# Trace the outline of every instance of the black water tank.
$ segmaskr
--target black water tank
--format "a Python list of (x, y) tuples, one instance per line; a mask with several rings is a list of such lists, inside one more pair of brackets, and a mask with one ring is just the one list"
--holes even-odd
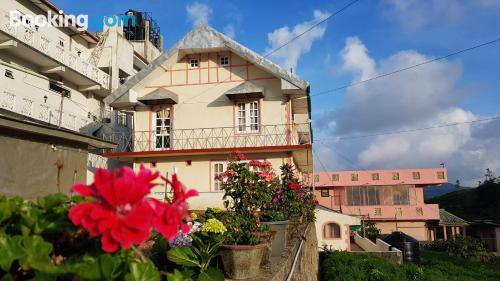
[(402, 232), (398, 231), (394, 232), (383, 239), (383, 241), (396, 248), (403, 252), (403, 263), (420, 263), (420, 259), (419, 242), (414, 238)]

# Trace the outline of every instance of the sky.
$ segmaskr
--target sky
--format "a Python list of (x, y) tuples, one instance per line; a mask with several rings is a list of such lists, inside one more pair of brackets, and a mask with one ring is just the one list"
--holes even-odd
[[(315, 159), (315, 170), (337, 170), (438, 167), (442, 162), (448, 169), (450, 183), (459, 179), (464, 186), (474, 186), (484, 178), (484, 169), (489, 168), (500, 177), (500, 120), (496, 120), (403, 133), (385, 134), (452, 123), (488, 118), (500, 115), (500, 42), (486, 46), (424, 66), (318, 96), (316, 94), (367, 79), (489, 41), (500, 38), (500, 0), (361, 0), (268, 57), (311, 83), (312, 107), (312, 119), (315, 137), (314, 152), (322, 157)], [(191, 1), (151, 0), (89, 0), (85, 1), (53, 0), (59, 7), (72, 14), (89, 14), (91, 19), (97, 19), (101, 16), (122, 13), (129, 9), (150, 12), (160, 25), (167, 48), (180, 39), (199, 21), (203, 21), (260, 54), (265, 54), (283, 44), (345, 6), (351, 0), (311, 1), (290, 0), (286, 1), (231, 1), (223, 0)], [(97, 20), (91, 20), (90, 31), (98, 31), (102, 28)]]

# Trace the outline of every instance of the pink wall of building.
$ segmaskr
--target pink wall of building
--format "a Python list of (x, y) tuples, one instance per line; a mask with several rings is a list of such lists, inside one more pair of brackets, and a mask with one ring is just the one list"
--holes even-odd
[[(439, 185), (447, 182), (447, 172), (445, 168), (431, 168), (429, 169), (409, 169), (387, 170), (353, 171), (339, 171), (316, 173), (314, 177), (316, 192), (316, 197), (320, 205), (333, 209), (341, 211), (346, 214), (355, 215), (361, 215), (377, 221), (393, 221), (397, 220), (408, 221), (416, 221), (439, 220), (439, 207), (435, 204), (425, 204), (423, 194), (423, 186), (432, 185)], [(366, 204), (359, 206), (350, 206), (347, 197), (347, 187), (384, 187), (384, 194), (380, 193), (378, 196), (380, 200), (379, 204), (371, 205)], [(408, 200), (407, 204), (394, 204), (392, 197), (392, 187), (402, 185), (408, 186)], [(328, 197), (322, 196), (322, 189), (325, 195), (326, 189), (328, 189)]]

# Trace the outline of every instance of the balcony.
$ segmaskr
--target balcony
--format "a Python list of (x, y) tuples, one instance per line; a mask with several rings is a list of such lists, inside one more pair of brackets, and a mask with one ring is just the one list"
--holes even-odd
[(311, 144), (310, 124), (306, 123), (302, 124), (282, 125), (265, 125), (261, 126), (259, 131), (250, 133), (239, 133), (238, 128), (234, 127), (203, 128), (185, 129), (178, 129), (150, 131), (135, 131), (132, 135), (121, 133), (115, 133), (103, 135), (103, 139), (117, 143), (119, 144), (114, 152), (130, 152), (163, 151), (190, 150), (209, 149), (265, 147), (272, 147)]
[[(44, 95), (26, 95), (25, 93), (9, 91), (0, 91), (0, 109), (1, 109), (52, 125), (90, 135), (102, 121), (105, 118), (109, 118), (110, 114), (108, 111), (97, 111), (89, 112), (80, 108), (75, 106), (72, 101), (66, 100), (65, 106), (61, 115), (60, 107), (53, 104), (48, 103), (41, 98), (36, 97)], [(47, 91), (45, 94), (49, 94)]]
[[(79, 86), (87, 87), (97, 85), (106, 90), (110, 90), (110, 78), (108, 74), (84, 60), (85, 55), (81, 57), (72, 53), (58, 45), (55, 41), (50, 39), (48, 28), (41, 28), (37, 30), (34, 28), (22, 26), (10, 26), (9, 13), (0, 9), (0, 41), (12, 39), (22, 44), (12, 47), (12, 52), (26, 60), (39, 65), (42, 72), (49, 73), (53, 73), (60, 71), (60, 75)], [(61, 66), (67, 67), (69, 71), (58, 69)], [(84, 52), (88, 50), (81, 50)]]

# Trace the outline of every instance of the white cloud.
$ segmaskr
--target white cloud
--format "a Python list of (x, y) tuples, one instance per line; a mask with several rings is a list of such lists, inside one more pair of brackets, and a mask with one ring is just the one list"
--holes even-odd
[(223, 29), (223, 33), (229, 37), (234, 39), (236, 35), (236, 33), (235, 28), (233, 24), (227, 24)]
[[(301, 56), (309, 52), (314, 41), (321, 39), (324, 35), (327, 27), (326, 24), (321, 24), (279, 50), (270, 55), (274, 59), (286, 69), (294, 68), (295, 69)], [(304, 32), (316, 24), (330, 15), (329, 13), (316, 10), (313, 12), (314, 20), (304, 22), (296, 25), (292, 28), (285, 26), (277, 29), (272, 32), (268, 33), (268, 41), (269, 45), (266, 49), (266, 53), (278, 48), (288, 42), (295, 37)]]
[(210, 17), (213, 13), (213, 10), (206, 4), (201, 3), (197, 2), (195, 2), (191, 4), (186, 6), (186, 10), (188, 19), (194, 25), (195, 25), (200, 22), (203, 22), (208, 23)]
[(437, 24), (441, 25), (444, 24), (452, 25), (458, 23), (469, 15), (473, 10), (488, 9), (500, 7), (500, 0), (412, 0), (383, 0), (383, 5), (384, 13), (388, 20), (394, 21), (406, 29), (412, 31), (426, 27), (431, 27)]
[[(348, 89), (345, 98), (345, 103), (333, 111), (324, 115), (317, 125), (330, 128), (317, 134), (320, 139), (326, 135), (362, 135), (413, 129), (474, 120), (482, 117), (460, 107), (464, 93), (456, 85), (462, 74), (462, 66), (461, 62), (439, 61), (424, 66), (368, 82)], [(465, 184), (472, 184), (477, 182), (476, 178), (481, 177), (487, 166), (500, 175), (500, 119), (489, 123), (475, 124), (463, 124), (455, 126), (444, 126), (440, 128), (396, 134), (388, 134), (367, 138), (338, 140), (328, 143), (316, 142), (315, 150), (320, 151), (327, 151), (328, 146), (342, 147), (342, 151), (355, 163), (350, 165), (349, 169), (366, 168), (403, 168), (436, 167), (443, 161), (448, 168), (451, 182), (458, 178)], [(339, 53), (342, 63), (341, 70), (353, 74), (353, 82), (379, 75), (422, 62), (433, 58), (411, 50), (398, 52), (386, 59), (375, 60), (369, 56), (368, 48), (357, 38), (347, 38), (345, 48)], [(343, 169), (336, 159), (331, 161), (327, 158), (322, 158), (331, 169)]]

